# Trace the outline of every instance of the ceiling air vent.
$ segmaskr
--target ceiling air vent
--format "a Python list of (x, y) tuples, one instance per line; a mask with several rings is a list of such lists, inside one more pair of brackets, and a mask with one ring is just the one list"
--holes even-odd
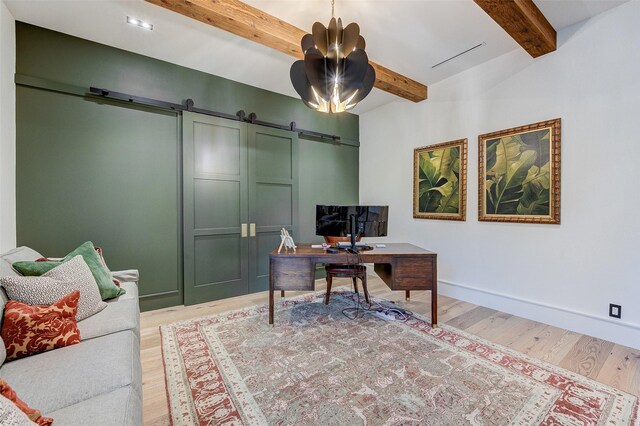
[(432, 66), (431, 69), (433, 69), (446, 63), (461, 56), (470, 52), (476, 49), (486, 45), (486, 41), (476, 45), (466, 50), (448, 58)]

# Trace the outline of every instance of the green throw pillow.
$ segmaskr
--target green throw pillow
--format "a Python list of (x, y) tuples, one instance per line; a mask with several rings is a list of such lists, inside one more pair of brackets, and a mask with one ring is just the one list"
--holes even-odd
[(60, 265), (61, 262), (66, 262), (76, 256), (81, 255), (91, 271), (97, 283), (101, 296), (102, 300), (110, 299), (125, 294), (125, 290), (116, 286), (113, 282), (111, 277), (104, 267), (98, 254), (95, 250), (92, 242), (88, 241), (83, 244), (70, 253), (60, 262), (53, 261), (44, 261), (40, 262), (32, 261), (20, 261), (12, 264), (14, 269), (23, 275), (28, 276), (39, 276)]

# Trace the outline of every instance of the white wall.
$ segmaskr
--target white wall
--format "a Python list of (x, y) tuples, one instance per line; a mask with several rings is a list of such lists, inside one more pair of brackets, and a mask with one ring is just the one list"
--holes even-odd
[(4, 3), (0, 0), (0, 253), (16, 246), (15, 161), (15, 86), (14, 82), (15, 64), (15, 20)]
[[(440, 293), (634, 347), (640, 348), (640, 80), (640, 25), (640, 2), (630, 2), (560, 32), (558, 51), (533, 60), (521, 48), (430, 87), (429, 100), (415, 105), (402, 100), (360, 115), (360, 201), (364, 204), (390, 204), (389, 241), (409, 241), (438, 253)], [(542, 225), (477, 222), (478, 134), (559, 117), (562, 121), (561, 225)], [(412, 219), (412, 186), (413, 148), (466, 137), (469, 142), (467, 222), (456, 222)], [(622, 320), (608, 318), (608, 303), (622, 304)]]

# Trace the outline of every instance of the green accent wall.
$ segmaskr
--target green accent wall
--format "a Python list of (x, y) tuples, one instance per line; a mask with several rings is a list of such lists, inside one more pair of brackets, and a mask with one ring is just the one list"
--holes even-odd
[(299, 235), (295, 241), (320, 241), (315, 235), (315, 203), (358, 203), (358, 117), (352, 114), (326, 115), (309, 110), (300, 100), (151, 58), (30, 25), (16, 22), (17, 180), (17, 236), (19, 245), (28, 245), (48, 256), (63, 256), (87, 239), (102, 246), (111, 270), (135, 268), (140, 270), (141, 308), (148, 310), (182, 303), (181, 164), (181, 117), (177, 113), (85, 96), (90, 86), (179, 103), (191, 97), (197, 107), (234, 114), (238, 110), (257, 113), (258, 119), (285, 124), (295, 120), (297, 127), (339, 135), (344, 138), (342, 144), (299, 138)]
[(299, 174), (300, 196), (301, 200), (299, 213), (300, 219), (299, 224), (300, 240), (306, 242), (324, 242), (323, 237), (315, 236), (315, 222), (316, 204), (358, 204), (359, 194), (358, 184), (359, 180), (359, 149), (353, 146), (329, 143), (318, 142), (300, 139), (299, 154), (299, 161), (300, 169)]

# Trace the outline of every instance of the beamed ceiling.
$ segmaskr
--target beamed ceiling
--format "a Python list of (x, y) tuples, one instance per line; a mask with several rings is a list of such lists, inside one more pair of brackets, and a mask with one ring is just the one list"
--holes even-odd
[[(14, 17), (18, 20), (195, 69), (279, 93), (297, 97), (289, 79), (289, 68), (295, 59), (290, 55), (142, 0), (117, 1), (113, 0), (4, 0)], [(501, 7), (502, 0), (336, 0), (335, 14), (346, 24), (357, 21), (367, 42), (367, 50), (370, 60), (407, 78), (428, 86), (515, 49), (523, 49), (527, 41), (515, 40), (507, 31), (517, 36), (519, 29), (511, 23), (518, 19), (544, 31), (544, 24), (539, 24), (535, 15), (528, 7)], [(330, 18), (330, 0), (245, 0), (247, 4), (307, 32), (316, 20), (327, 24)], [(625, 2), (621, 0), (535, 0), (530, 2), (556, 31), (596, 15)], [(370, 95), (357, 106), (354, 112), (361, 113), (401, 98), (387, 91), (374, 89)], [(155, 26), (152, 32), (126, 24), (126, 15), (150, 22)], [(482, 46), (437, 67), (433, 66), (478, 44)], [(527, 0), (518, 0), (519, 5), (526, 4)], [(533, 49), (545, 47), (538, 43)]]

